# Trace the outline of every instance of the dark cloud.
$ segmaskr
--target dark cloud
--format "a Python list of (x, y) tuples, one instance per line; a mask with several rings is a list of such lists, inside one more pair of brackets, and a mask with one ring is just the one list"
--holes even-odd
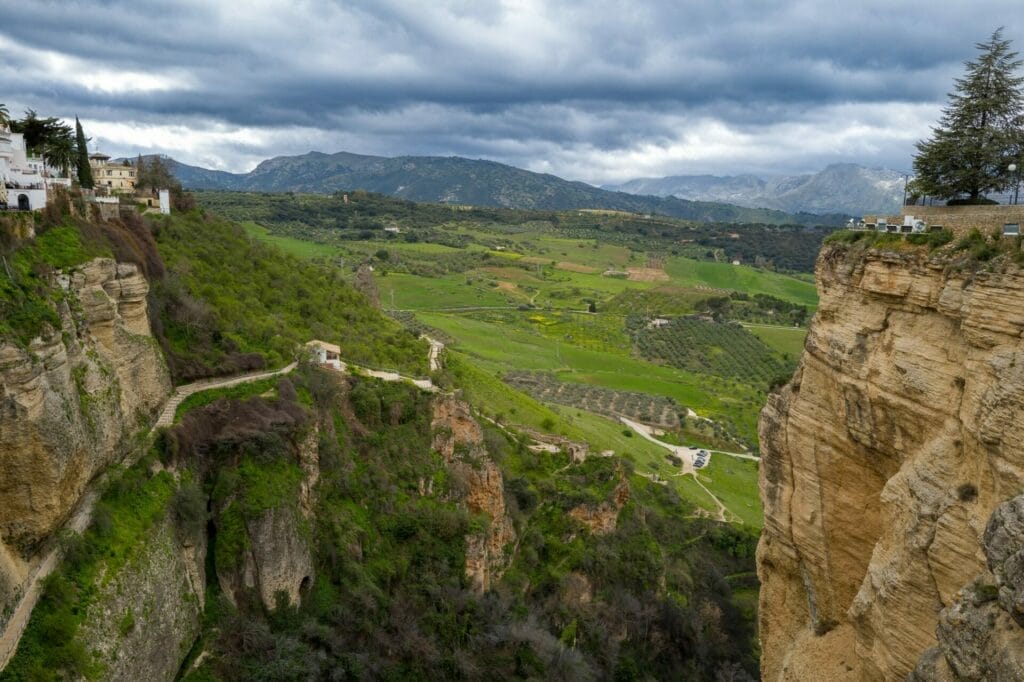
[(331, 2), (258, 0), (242, 3), (101, 0), (1, 2), (0, 50), (4, 55), (0, 92), (14, 111), (27, 106), (64, 116), (80, 115), (100, 144), (113, 153), (164, 151), (184, 160), (240, 170), (268, 155), (316, 150), (388, 154), (456, 154), (489, 158), (597, 182), (641, 174), (807, 170), (834, 160), (907, 167), (914, 140), (924, 135), (974, 44), (1004, 22), (1008, 38), (1022, 38), (1016, 3), (1003, 0), (973, 4), (922, 2), (645, 2), (610, 0), (571, 2), (449, 0), (430, 3), (366, 0)]

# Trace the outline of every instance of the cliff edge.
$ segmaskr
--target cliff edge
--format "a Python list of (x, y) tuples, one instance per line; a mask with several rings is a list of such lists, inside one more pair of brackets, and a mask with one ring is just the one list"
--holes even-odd
[(986, 570), (984, 532), (995, 508), (1024, 489), (1024, 347), (1024, 272), (1004, 258), (985, 271), (925, 250), (885, 251), (832, 244), (824, 247), (816, 266), (820, 303), (793, 381), (770, 397), (759, 422), (762, 456), (760, 483), (766, 521), (758, 552), (763, 679), (769, 680), (828, 679), (894, 679), (907, 677), (927, 649), (936, 645), (940, 611), (957, 605), (961, 589)]
[(145, 426), (170, 391), (170, 378), (158, 346), (151, 335), (147, 304), (148, 284), (136, 265), (99, 257), (55, 276), (53, 287), (64, 289), (58, 308), (62, 328), (32, 341), (27, 349), (0, 340), (0, 484), (0, 608), (9, 605), (34, 566), (36, 550), (68, 519), (91, 479), (135, 451), (131, 443), (136, 431)]

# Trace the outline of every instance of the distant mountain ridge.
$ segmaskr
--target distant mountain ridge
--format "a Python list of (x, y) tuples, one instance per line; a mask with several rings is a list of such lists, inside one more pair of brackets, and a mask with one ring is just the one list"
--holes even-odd
[(704, 175), (681, 175), (658, 178), (640, 178), (616, 185), (605, 185), (605, 189), (645, 195), (672, 196), (689, 200), (724, 202), (752, 208), (762, 207), (794, 213), (842, 213), (859, 216), (868, 213), (893, 213), (899, 210), (903, 194), (903, 174), (891, 169), (874, 169), (850, 163), (830, 165), (818, 173), (764, 178), (753, 175), (720, 176)]
[(191, 166), (168, 158), (169, 167), (186, 189), (325, 193), (361, 189), (415, 201), (543, 210), (600, 209), (659, 214), (705, 222), (739, 222), (781, 224), (841, 224), (846, 216), (797, 215), (774, 209), (744, 207), (717, 202), (695, 201), (668, 196), (647, 196), (603, 189), (585, 183), (565, 180), (554, 175), (537, 173), (491, 161), (451, 157), (414, 156), (382, 157), (339, 152), (332, 154), (311, 152), (297, 156), (279, 156), (264, 161), (249, 173), (232, 173)]

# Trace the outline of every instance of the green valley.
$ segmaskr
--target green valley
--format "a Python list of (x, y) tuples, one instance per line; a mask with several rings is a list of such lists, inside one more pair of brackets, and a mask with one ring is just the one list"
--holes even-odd
[[(756, 530), (761, 524), (754, 463), (713, 453), (711, 467), (693, 474), (676, 475), (664, 448), (637, 437), (617, 421), (618, 416), (644, 416), (641, 403), (667, 399), (677, 412), (665, 439), (676, 444), (722, 451), (757, 452), (756, 420), (770, 385), (787, 378), (802, 347), (806, 324), (817, 303), (809, 257), (800, 261), (797, 235), (803, 233), (809, 255), (827, 231), (759, 225), (711, 225), (611, 211), (553, 212), (423, 205), (360, 192), (331, 196), (198, 192), (198, 202), (245, 222), (250, 236), (339, 271), (351, 281), (358, 266), (371, 266), (381, 307), (409, 328), (445, 341), (450, 365), (472, 374), (477, 407), (513, 423), (562, 434), (633, 459), (638, 472), (675, 488), (679, 494), (709, 513), (716, 511), (715, 495), (736, 519)], [(619, 407), (594, 413), (585, 399), (548, 402), (552, 389), (562, 396), (582, 395), (573, 385), (621, 393)], [(542, 372), (549, 388), (530, 397), (502, 378), (519, 371)], [(770, 266), (781, 241), (787, 250), (784, 263), (805, 263), (803, 271), (779, 271)]]

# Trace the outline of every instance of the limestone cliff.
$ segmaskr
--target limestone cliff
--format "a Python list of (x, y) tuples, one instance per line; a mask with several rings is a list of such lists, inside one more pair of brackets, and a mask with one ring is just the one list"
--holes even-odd
[(500, 469), (487, 453), (480, 426), (472, 416), (468, 404), (452, 396), (440, 396), (434, 400), (432, 426), (434, 435), (433, 448), (441, 454), (449, 468), (462, 484), (465, 504), (471, 513), (484, 515), (490, 522), (485, 530), (466, 536), (466, 573), (475, 592), (484, 592), (498, 579), (511, 560), (507, 547), (515, 541), (515, 530), (506, 506), (503, 477)]
[(620, 465), (617, 469), (618, 482), (612, 494), (612, 499), (598, 505), (582, 504), (575, 507), (569, 511), (569, 516), (587, 527), (592, 534), (603, 535), (613, 532), (617, 528), (618, 514), (630, 499), (630, 490), (628, 481)]
[(109, 680), (173, 680), (200, 630), (205, 594), (205, 539), (184, 545), (169, 514), (149, 535), (127, 563), (98, 582), (97, 592), (85, 615), (79, 636), (103, 670), (102, 677)]
[(36, 338), (27, 349), (0, 341), (0, 481), (0, 607), (7, 604), (31, 569), (33, 551), (66, 520), (91, 479), (133, 451), (130, 441), (170, 392), (170, 378), (158, 347), (151, 336), (147, 308), (148, 284), (135, 265), (117, 263), (110, 259), (95, 259), (55, 277), (54, 290), (65, 290), (58, 308), (63, 327), (44, 338)]
[(1000, 506), (992, 516), (984, 535), (984, 547), (988, 570), (958, 593), (953, 603), (941, 612), (937, 632), (939, 644), (925, 653), (910, 678), (910, 682), (923, 682), (965, 680), (1024, 680), (1024, 494)]
[(1024, 489), (1024, 373), (1024, 274), (1010, 264), (984, 271), (953, 265), (948, 258), (917, 252), (860, 251), (839, 244), (824, 248), (816, 267), (820, 302), (797, 373), (789, 385), (771, 396), (761, 416), (761, 489), (766, 521), (758, 553), (758, 571), (762, 583), (760, 617), (764, 679), (899, 679), (911, 672), (926, 649), (935, 645), (940, 612), (958, 603), (958, 591), (986, 569), (982, 538), (990, 515), (999, 504)]
[(245, 539), (240, 548), (240, 556), (232, 557), (235, 562), (231, 566), (217, 565), (217, 577), (222, 590), (235, 604), (247, 589), (257, 592), (263, 604), (269, 610), (276, 609), (280, 593), (285, 595), (290, 605), (300, 604), (305, 589), (311, 585), (314, 575), (312, 537), (312, 528), (314, 521), (315, 495), (314, 488), (319, 475), (318, 431), (312, 428), (297, 448), (297, 458), (304, 475), (299, 483), (297, 499), (289, 498), (261, 511), (258, 515), (243, 522)]

